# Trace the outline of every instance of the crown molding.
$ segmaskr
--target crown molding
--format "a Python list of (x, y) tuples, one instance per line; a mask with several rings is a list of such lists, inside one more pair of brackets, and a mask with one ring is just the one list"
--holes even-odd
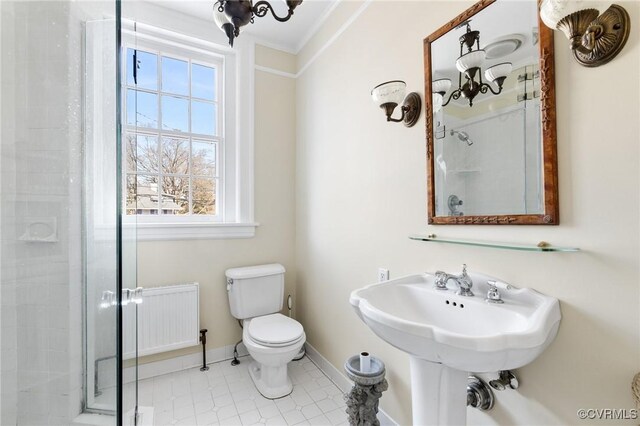
[(328, 48), (351, 26), (368, 7), (372, 4), (373, 0), (366, 0), (346, 22), (324, 43), (322, 47), (318, 49), (314, 55), (302, 66), (298, 70), (295, 77), (298, 77), (304, 73), (322, 54)]
[(299, 41), (296, 45), (295, 52), (296, 55), (304, 48), (314, 35), (318, 32), (325, 22), (329, 17), (335, 10), (342, 0), (335, 0), (333, 4), (327, 9), (325, 11), (322, 15), (309, 29)]
[(297, 74), (295, 74), (283, 71), (269, 67), (257, 65), (254, 66), (255, 70), (264, 72), (288, 78), (295, 79), (297, 78)]

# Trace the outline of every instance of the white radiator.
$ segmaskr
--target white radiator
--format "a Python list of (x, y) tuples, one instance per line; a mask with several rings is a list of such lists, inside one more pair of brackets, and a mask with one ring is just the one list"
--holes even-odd
[(198, 345), (199, 341), (199, 288), (198, 283), (149, 288), (144, 288), (142, 292), (142, 304), (130, 303), (123, 307), (123, 359), (135, 358), (136, 340), (135, 315), (136, 305), (138, 310), (138, 331), (137, 335), (138, 345), (138, 355), (143, 356)]

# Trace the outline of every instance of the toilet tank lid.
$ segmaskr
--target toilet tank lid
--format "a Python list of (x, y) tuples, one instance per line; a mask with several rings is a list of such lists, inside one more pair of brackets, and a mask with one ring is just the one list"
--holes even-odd
[(261, 265), (246, 267), (241, 267), (228, 269), (225, 273), (227, 278), (236, 279), (244, 279), (268, 276), (272, 275), (281, 274), (285, 272), (284, 266), (277, 264), (267, 264), (265, 265)]

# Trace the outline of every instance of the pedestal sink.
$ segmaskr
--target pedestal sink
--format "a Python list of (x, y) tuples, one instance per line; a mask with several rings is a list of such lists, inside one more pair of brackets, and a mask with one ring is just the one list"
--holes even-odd
[[(481, 274), (469, 273), (473, 281), (473, 296), (457, 296), (455, 282), (451, 279), (444, 290), (435, 288), (435, 274), (424, 273), (370, 285), (352, 292), (350, 302), (361, 319), (382, 339), (411, 356), (412, 408), (414, 425), (461, 425), (466, 423), (466, 395), (467, 377), (470, 372), (481, 373), (519, 368), (531, 362), (543, 352), (556, 336), (561, 317), (558, 300), (527, 288), (518, 289), (495, 278)], [(487, 303), (485, 297), (489, 289), (488, 280), (495, 280), (504, 303)]]

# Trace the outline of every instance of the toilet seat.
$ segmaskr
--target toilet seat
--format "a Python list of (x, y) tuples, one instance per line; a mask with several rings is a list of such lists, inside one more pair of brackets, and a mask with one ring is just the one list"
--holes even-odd
[(304, 335), (304, 331), (302, 325), (295, 320), (280, 314), (272, 314), (251, 319), (248, 326), (248, 335), (252, 340), (261, 345), (268, 347), (284, 347), (295, 343), (301, 339)]

